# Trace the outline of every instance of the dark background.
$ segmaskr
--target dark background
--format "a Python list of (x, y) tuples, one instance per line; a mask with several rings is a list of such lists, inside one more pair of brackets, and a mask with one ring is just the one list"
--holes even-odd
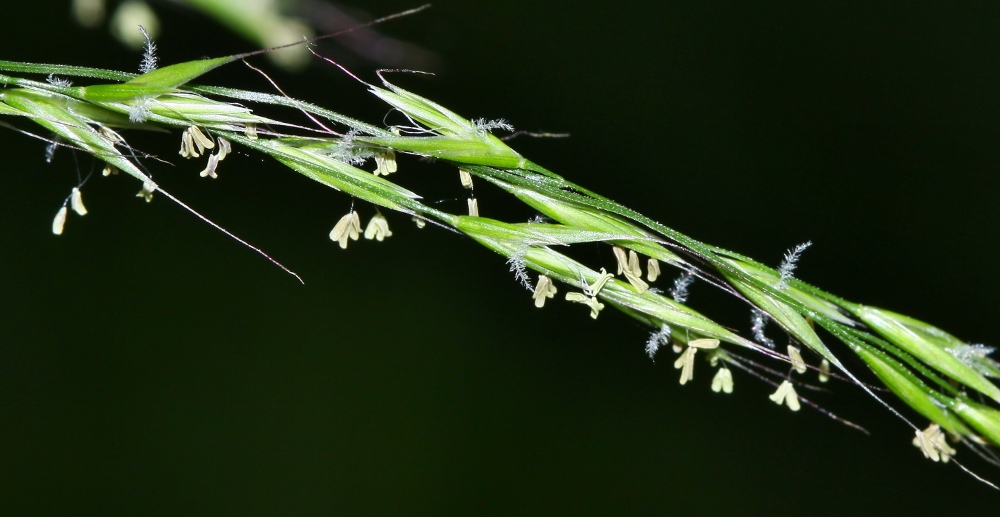
[[(305, 286), (161, 197), (148, 205), (133, 197), (140, 185), (125, 176), (92, 179), (83, 190), (91, 215), (69, 218), (63, 237), (51, 236), (50, 220), (76, 180), (73, 156), (64, 151), (46, 165), (43, 143), (5, 130), (0, 211), (0, 502), (4, 514), (580, 514), (984, 514), (996, 507), (999, 495), (954, 467), (930, 463), (910, 443), (913, 431), (857, 390), (841, 384), (817, 401), (873, 432), (867, 437), (806, 408), (796, 415), (766, 400), (772, 388), (737, 372), (733, 396), (711, 394), (709, 368), (699, 363), (693, 383), (680, 387), (668, 353), (652, 364), (642, 353), (647, 330), (608, 309), (596, 322), (563, 302), (537, 311), (499, 257), (460, 237), (388, 214), (395, 235), (384, 243), (359, 242), (342, 252), (326, 235), (351, 201), (250, 152), (225, 160), (217, 182), (195, 177), (203, 164), (176, 160), (177, 136), (134, 137), (177, 165), (153, 165), (161, 185), (235, 233), (268, 251), (305, 278)], [(881, 306), (934, 323), (971, 342), (997, 343), (997, 194), (1000, 48), (993, 3), (886, 3), (870, 6), (673, 2), (451, 2), (380, 30), (438, 53), (445, 65), (434, 78), (399, 77), (399, 83), (470, 117), (505, 117), (520, 129), (572, 132), (571, 139), (514, 141), (529, 158), (697, 238), (776, 264), (787, 247), (812, 239), (797, 276), (855, 301)], [(36, 2), (6, 10), (0, 35), (3, 59), (136, 69), (140, 56), (121, 47), (104, 30), (88, 31), (73, 25), (65, 2)], [(163, 64), (247, 50), (249, 44), (176, 6), (157, 4), (165, 26), (159, 44)], [(273, 72), (287, 93), (377, 123), (387, 112), (355, 82), (318, 63), (303, 75)], [(440, 195), (444, 209), (463, 210), (453, 170), (404, 158), (399, 181)], [(690, 305), (745, 332), (747, 312), (700, 285)], [(261, 90), (270, 86), (238, 64), (210, 74), (204, 82)], [(484, 216), (515, 203), (481, 188)], [(1000, 473), (961, 449), (958, 458), (995, 482)], [(377, 16), (415, 5), (395, 0), (362, 6)], [(374, 65), (351, 62), (353, 71), (371, 80)]]

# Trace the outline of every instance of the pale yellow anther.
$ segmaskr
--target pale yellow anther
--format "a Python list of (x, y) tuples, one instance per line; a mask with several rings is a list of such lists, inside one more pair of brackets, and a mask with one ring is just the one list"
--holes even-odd
[(688, 347), (674, 363), (674, 367), (681, 370), (680, 384), (683, 385), (693, 378), (693, 369), (697, 348)]
[(251, 140), (258, 140), (258, 135), (255, 123), (246, 123), (244, 127), (244, 133), (247, 138)]
[(460, 179), (461, 184), (463, 188), (470, 189), (473, 187), (473, 180), (471, 174), (463, 169), (459, 169)]
[(654, 282), (658, 277), (661, 273), (659, 263), (656, 259), (649, 257), (647, 265), (647, 277), (650, 282)]
[(191, 135), (196, 148), (197, 148), (198, 153), (204, 153), (205, 149), (212, 149), (216, 146), (212, 139), (207, 136), (196, 126), (190, 126), (187, 130)]
[(360, 219), (357, 212), (353, 211), (341, 218), (330, 233), (329, 236), (332, 241), (338, 242), (342, 249), (347, 249), (348, 239), (354, 240), (358, 240), (360, 236)]
[(424, 219), (414, 216), (412, 219), (418, 229), (422, 229), (426, 226), (426, 222)]
[(609, 273), (603, 268), (601, 268), (600, 274), (593, 284), (589, 285), (585, 291), (585, 294), (592, 296), (597, 296), (603, 288), (607, 282), (613, 278), (613, 275)]
[(52, 222), (52, 233), (55, 235), (61, 235), (63, 232), (68, 210), (65, 205), (60, 208)]
[(789, 345), (787, 348), (788, 355), (794, 371), (801, 374), (807, 372), (807, 367), (801, 355), (800, 350), (796, 347)]
[(938, 424), (931, 424), (928, 428), (922, 431), (918, 430), (915, 432), (916, 436), (912, 442), (914, 446), (920, 448), (925, 457), (933, 461), (946, 463), (956, 454), (956, 450), (947, 443), (945, 434)]
[(88, 212), (82, 201), (82, 195), (78, 187), (74, 187), (71, 192), (70, 205), (73, 211), (82, 216), (86, 215)]
[(478, 202), (476, 198), (472, 198), (468, 198), (468, 203), (469, 215), (473, 217), (478, 217), (479, 215)]
[(99, 134), (103, 137), (113, 145), (123, 144), (125, 141), (118, 133), (111, 129), (105, 126), (100, 126), (98, 129)]
[(714, 349), (718, 348), (720, 344), (720, 340), (711, 338), (703, 338), (689, 341), (687, 346), (699, 349), (708, 350)]
[(641, 278), (642, 274), (638, 256), (634, 250), (629, 250), (627, 256), (624, 249), (618, 246), (614, 246), (613, 249), (617, 262), (618, 268), (617, 270), (619, 274), (625, 273), (626, 279), (641, 293), (648, 289), (648, 285)]
[(566, 300), (572, 302), (584, 304), (590, 307), (591, 311), (590, 315), (593, 319), (597, 319), (599, 313), (604, 307), (604, 305), (592, 296), (577, 292), (570, 292), (566, 294)]
[(117, 175), (119, 171), (116, 167), (108, 163), (106, 163), (101, 174), (106, 177), (112, 175)]
[(635, 275), (641, 277), (641, 273), (642, 274), (640, 265), (638, 255), (634, 250), (629, 250), (628, 263), (628, 270), (632, 272)]
[(729, 394), (733, 392), (733, 380), (731, 371), (727, 367), (722, 367), (717, 372), (712, 381), (711, 387), (712, 391), (717, 393), (721, 391), (724, 393)]
[(819, 382), (824, 383), (829, 381), (830, 375), (830, 363), (826, 358), (822, 359), (820, 364), (818, 378)]
[(226, 156), (231, 153), (231, 143), (227, 140), (221, 137), (217, 137), (219, 148), (217, 152), (219, 161), (224, 160)]
[(370, 221), (365, 230), (364, 235), (365, 239), (369, 240), (374, 239), (380, 242), (393, 234), (389, 229), (387, 220), (381, 213), (377, 213)]
[(190, 126), (182, 133), (182, 141), (180, 153), (184, 158), (198, 157), (207, 149), (211, 149), (215, 147), (215, 143), (208, 137), (196, 126)]
[(535, 306), (539, 308), (543, 307), (547, 298), (553, 298), (557, 291), (556, 287), (550, 278), (544, 275), (540, 275), (532, 296), (535, 301)]
[(214, 154), (210, 154), (208, 160), (206, 168), (200, 172), (200, 177), (209, 177), (213, 179), (217, 178), (218, 176), (216, 172), (220, 158)]
[(617, 264), (617, 274), (622, 274), (628, 267), (628, 259), (625, 250), (619, 246), (613, 246), (613, 252), (615, 256)]
[(683, 349), (683, 348), (680, 344), (676, 342), (672, 344), (672, 349), (674, 353), (680, 353)]
[(376, 164), (376, 168), (374, 172), (375, 176), (383, 175), (386, 176), (397, 171), (397, 166), (395, 154), (394, 150), (388, 150), (383, 152), (376, 152), (374, 157)]
[(193, 142), (193, 138), (187, 130), (182, 133), (182, 140), (181, 147), (179, 153), (182, 157), (188, 158), (193, 157), (197, 157), (198, 155)]
[(152, 201), (153, 194), (157, 188), (156, 184), (149, 181), (144, 181), (142, 188), (136, 196), (137, 197), (144, 198), (147, 203)]
[(798, 397), (793, 385), (787, 379), (780, 384), (778, 388), (769, 398), (778, 405), (784, 403), (793, 411), (799, 411), (800, 405)]

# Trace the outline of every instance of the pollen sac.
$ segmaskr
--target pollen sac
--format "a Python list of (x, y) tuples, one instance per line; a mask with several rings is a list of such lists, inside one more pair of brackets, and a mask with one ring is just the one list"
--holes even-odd
[(185, 158), (198, 157), (207, 149), (211, 149), (215, 147), (215, 143), (209, 138), (196, 126), (189, 126), (182, 135), (182, 142), (179, 154)]
[(693, 369), (697, 348), (688, 347), (674, 363), (674, 367), (681, 370), (680, 384), (684, 385), (693, 378)]
[(473, 187), (473, 180), (471, 174), (463, 169), (459, 169), (460, 179), (461, 184), (463, 188), (470, 189)]
[(614, 276), (609, 273), (603, 268), (601, 268), (600, 276), (595, 280), (594, 284), (590, 285), (585, 289), (585, 293), (590, 296), (596, 296), (602, 290), (604, 286)]
[(216, 146), (212, 139), (208, 137), (196, 126), (190, 126), (188, 131), (191, 135), (196, 148), (199, 153), (204, 153), (205, 149), (212, 149)]
[(594, 297), (582, 293), (574, 292), (566, 293), (566, 300), (572, 302), (584, 304), (591, 308), (591, 312), (590, 314), (593, 319), (597, 319), (599, 313), (605, 306)]
[(226, 156), (231, 153), (231, 143), (227, 140), (221, 137), (217, 138), (218, 145), (218, 149), (217, 153), (218, 157), (218, 161), (224, 160)]
[(724, 393), (729, 394), (733, 392), (733, 380), (731, 370), (722, 366), (717, 372), (712, 381), (711, 387), (712, 391), (717, 393), (721, 391)]
[(147, 203), (152, 201), (153, 194), (157, 188), (156, 184), (149, 181), (144, 181), (142, 188), (136, 196), (137, 197), (144, 198)]
[(787, 348), (789, 358), (791, 362), (793, 368), (796, 372), (801, 374), (807, 372), (807, 367), (801, 355), (800, 350), (796, 347), (789, 345)]
[(246, 137), (251, 140), (258, 140), (258, 135), (255, 123), (249, 123), (249, 122), (245, 124), (244, 131)]
[(625, 250), (617, 245), (612, 248), (617, 261), (619, 275), (623, 273), (627, 279), (639, 293), (646, 291), (648, 286), (641, 278), (642, 274), (638, 256), (634, 250), (629, 250), (627, 257)]
[(720, 340), (716, 339), (702, 338), (704, 339), (698, 339), (692, 340), (688, 342), (688, 346), (693, 348), (700, 349), (709, 350), (718, 348), (720, 344)]
[(101, 125), (98, 129), (99, 134), (109, 142), (113, 145), (123, 144), (125, 141), (118, 133), (111, 129), (106, 126)]
[(182, 157), (189, 158), (193, 156), (198, 156), (194, 147), (193, 141), (193, 137), (186, 130), (182, 134), (182, 140), (181, 147), (179, 153)]
[(647, 278), (650, 282), (654, 282), (658, 277), (661, 273), (659, 263), (655, 258), (649, 258), (647, 265)]
[(364, 235), (365, 239), (369, 240), (374, 239), (380, 242), (393, 234), (389, 229), (387, 220), (381, 213), (377, 213), (370, 221), (365, 230)]
[(780, 384), (778, 388), (773, 394), (769, 396), (770, 400), (780, 405), (784, 403), (793, 411), (799, 411), (800, 405), (798, 397), (793, 385), (787, 379)]
[(200, 172), (200, 177), (209, 177), (215, 180), (218, 176), (216, 170), (218, 166), (220, 158), (215, 154), (210, 154), (207, 165), (205, 169)]
[(74, 187), (71, 192), (70, 205), (73, 211), (82, 216), (86, 215), (88, 212), (82, 201), (82, 195), (78, 187)]
[(613, 252), (616, 258), (617, 266), (617, 274), (621, 274), (628, 269), (628, 259), (626, 253), (624, 249), (618, 246), (613, 246)]
[(353, 211), (341, 218), (330, 233), (329, 238), (333, 241), (338, 242), (342, 249), (346, 249), (349, 239), (357, 241), (360, 236), (360, 219), (357, 212)]
[(824, 383), (829, 381), (830, 377), (830, 364), (828, 360), (824, 358), (821, 361), (819, 369), (818, 378), (819, 382)]
[(376, 164), (376, 169), (373, 174), (376, 176), (382, 175), (386, 176), (397, 171), (397, 166), (395, 154), (394, 150), (388, 150), (384, 152), (376, 152), (374, 157)]
[(55, 235), (61, 235), (63, 232), (68, 210), (64, 204), (58, 211), (52, 223), (52, 233)]
[(119, 173), (118, 169), (109, 163), (105, 163), (105, 165), (102, 172), (102, 176), (106, 177), (112, 175), (116, 175)]
[(539, 308), (543, 307), (547, 298), (553, 298), (557, 291), (556, 287), (550, 278), (544, 275), (540, 275), (532, 296), (535, 301), (535, 306)]
[(479, 217), (478, 201), (475, 197), (468, 198), (468, 203), (469, 215), (473, 217)]
[(915, 432), (916, 436), (912, 442), (914, 446), (920, 448), (925, 457), (935, 462), (939, 462), (948, 463), (951, 457), (955, 455), (956, 451), (947, 443), (945, 435), (938, 424), (931, 424), (928, 428), (922, 431), (918, 430)]

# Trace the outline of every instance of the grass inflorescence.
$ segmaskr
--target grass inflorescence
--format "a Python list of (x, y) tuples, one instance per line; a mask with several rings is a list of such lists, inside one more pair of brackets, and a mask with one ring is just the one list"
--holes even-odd
[[(203, 74), (242, 56), (202, 59), (155, 69), (154, 44), (149, 40), (142, 75), (80, 67), (1, 61), (0, 115), (26, 119), (46, 129), (51, 144), (84, 152), (105, 163), (104, 176), (121, 171), (139, 181), (138, 196), (150, 202), (160, 189), (122, 133), (144, 129), (178, 133), (181, 157), (205, 161), (201, 177), (214, 178), (225, 171), (224, 159), (236, 145), (267, 155), (290, 169), (358, 200), (463, 234), (504, 257), (517, 280), (527, 288), (536, 307), (559, 302), (578, 305), (583, 316), (598, 319), (605, 310), (619, 310), (651, 329), (644, 352), (654, 359), (672, 348), (681, 385), (692, 380), (703, 362), (713, 369), (712, 391), (730, 394), (734, 388), (734, 369), (763, 379), (777, 387), (769, 399), (794, 411), (811, 404), (795, 389), (836, 376), (853, 382), (891, 409), (890, 405), (845, 367), (839, 356), (855, 354), (898, 399), (929, 421), (929, 427), (914, 424), (894, 410), (914, 430), (913, 444), (930, 460), (948, 462), (956, 453), (949, 443), (962, 443), (993, 461), (991, 448), (1000, 444), (1000, 391), (991, 379), (1000, 376), (1000, 366), (988, 357), (990, 348), (966, 342), (932, 325), (893, 312), (848, 301), (794, 277), (795, 266), (810, 243), (794, 246), (777, 269), (694, 239), (570, 181), (521, 155), (491, 131), (514, 129), (505, 121), (469, 120), (432, 101), (381, 79), (380, 84), (366, 84), (369, 92), (405, 116), (408, 124), (381, 128), (283, 95), (192, 84)], [(394, 176), (408, 172), (400, 154), (436, 159), (455, 166), (458, 182), (468, 194), (468, 212), (454, 213), (424, 203), (420, 195), (393, 182)], [(746, 303), (750, 324), (744, 336), (687, 305), (688, 290), (695, 281), (726, 291)], [(353, 208), (331, 220), (330, 239), (345, 249), (360, 238), (382, 240), (393, 235), (382, 212), (365, 222)], [(493, 185), (545, 217), (526, 222), (495, 220), (473, 194), (476, 181)], [(316, 127), (307, 128), (253, 113), (246, 102), (296, 109), (307, 114)], [(567, 250), (584, 242), (607, 247), (617, 262), (611, 271), (571, 256)], [(69, 210), (85, 216), (82, 179), (58, 210), (51, 230), (63, 233)], [(748, 352), (788, 365), (784, 372), (743, 356)], [(764, 331), (787, 333), (790, 344), (782, 351)], [(71, 77), (92, 83), (81, 87), (55, 77)], [(53, 77), (49, 82), (29, 79), (32, 74)], [(834, 353), (827, 342), (840, 342)]]

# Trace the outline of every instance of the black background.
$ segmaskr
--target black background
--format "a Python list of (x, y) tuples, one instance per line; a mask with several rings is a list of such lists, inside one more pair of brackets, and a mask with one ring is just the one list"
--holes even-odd
[[(133, 197), (140, 185), (128, 177), (94, 178), (83, 188), (90, 215), (71, 215), (62, 238), (50, 235), (50, 220), (76, 180), (74, 157), (64, 150), (46, 165), (41, 142), (4, 130), (0, 233), (0, 502), (6, 514), (496, 514), (934, 514), (989, 513), (998, 494), (955, 468), (927, 462), (911, 444), (912, 430), (857, 390), (841, 384), (817, 401), (872, 431), (868, 437), (807, 409), (795, 415), (765, 399), (771, 388), (738, 372), (731, 397), (709, 392), (710, 369), (699, 363), (693, 383), (680, 387), (668, 353), (652, 364), (642, 353), (647, 330), (609, 309), (593, 322), (582, 308), (558, 303), (537, 311), (498, 257), (463, 238), (388, 214), (395, 235), (383, 243), (359, 242), (343, 252), (325, 236), (351, 201), (247, 151), (223, 162), (218, 181), (196, 178), (203, 164), (176, 160), (177, 135), (136, 135), (134, 142), (175, 162), (153, 166), (160, 185), (235, 233), (267, 251), (306, 278), (304, 286), (161, 197), (148, 205)], [(520, 129), (570, 132), (569, 140), (514, 140), (513, 146), (535, 161), (690, 235), (776, 265), (787, 247), (812, 239), (797, 276), (854, 301), (885, 307), (934, 323), (967, 340), (996, 344), (998, 142), (1000, 49), (994, 3), (883, 3), (873, 6), (673, 2), (440, 2), (424, 14), (382, 26), (382, 31), (437, 52), (444, 64), (435, 77), (397, 77), (400, 84), (470, 117), (506, 118)], [(63, 2), (28, 2), (6, 12), (0, 37), (3, 59), (136, 69), (140, 56), (121, 47), (103, 31), (75, 27)], [(245, 51), (250, 44), (174, 5), (157, 3), (165, 27), (159, 41), (162, 64)], [(287, 93), (377, 124), (387, 112), (358, 84), (318, 62), (302, 75), (272, 72)], [(402, 158), (398, 178), (451, 211), (464, 209), (453, 169)], [(691, 306), (743, 331), (748, 325), (746, 310), (702, 286), (694, 288)], [(208, 75), (203, 82), (268, 91), (267, 83), (238, 63)], [(482, 215), (525, 216), (510, 199), (480, 188)], [(404, 2), (377, 2), (363, 6), (377, 16), (414, 6)], [(963, 449), (957, 456), (991, 480), (1000, 476)], [(372, 80), (374, 65), (349, 61), (355, 73)]]

